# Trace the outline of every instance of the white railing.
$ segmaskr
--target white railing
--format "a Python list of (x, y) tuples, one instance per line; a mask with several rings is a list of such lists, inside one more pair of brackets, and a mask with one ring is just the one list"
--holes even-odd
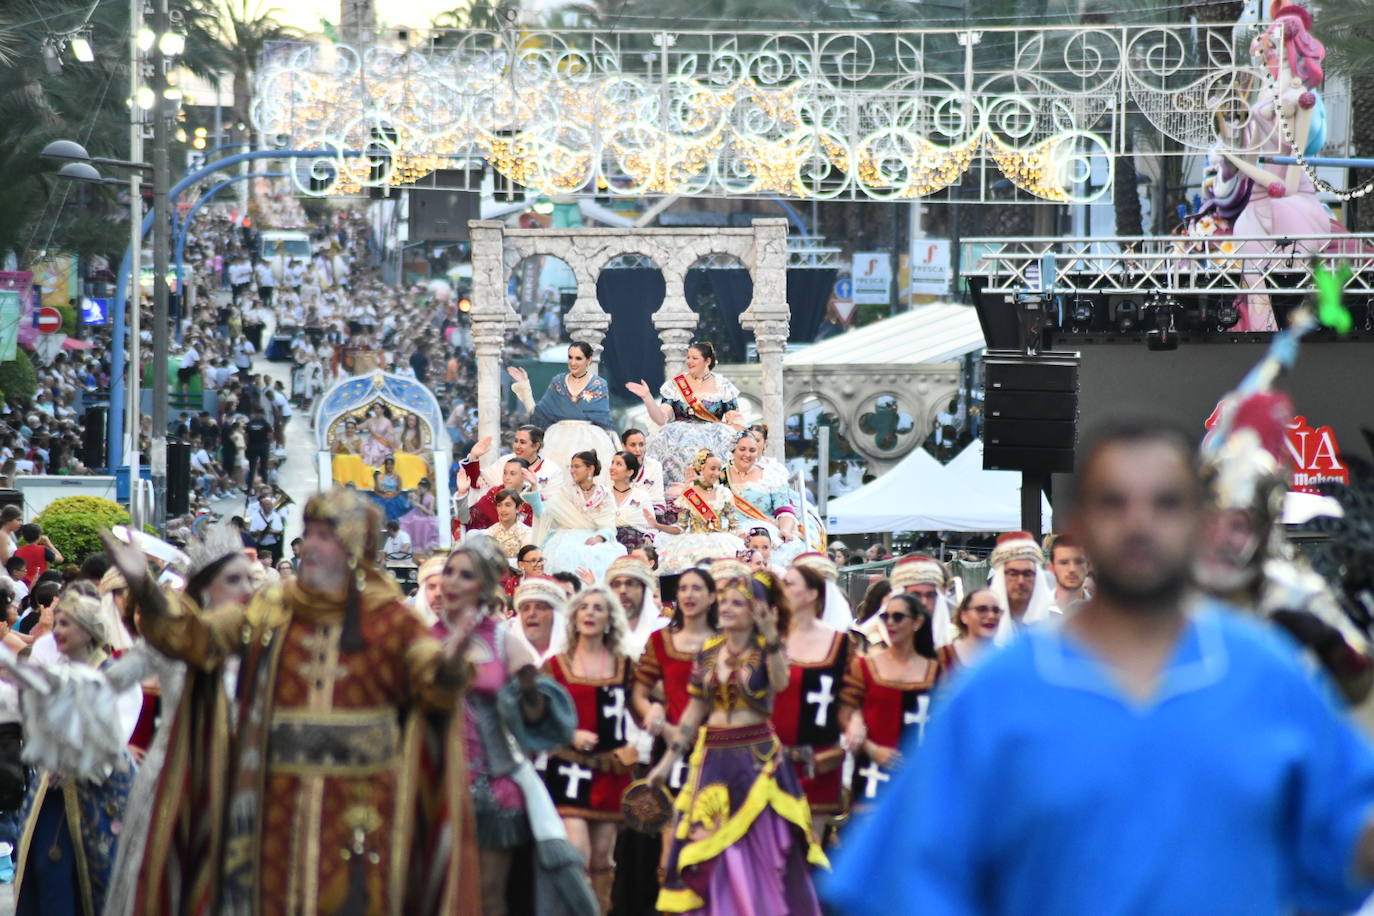
[[(1199, 237), (1084, 238), (964, 239), (962, 275), (984, 278), (986, 292), (1014, 293), (1024, 290), (1110, 294), (1175, 294), (1265, 292), (1273, 294), (1304, 295), (1314, 293), (1313, 267), (1320, 262), (1335, 270), (1346, 265), (1352, 274), (1344, 290), (1351, 297), (1374, 296), (1374, 234), (1332, 234), (1290, 238), (1217, 236)], [(1053, 254), (1053, 278), (1045, 276), (1047, 254)]]

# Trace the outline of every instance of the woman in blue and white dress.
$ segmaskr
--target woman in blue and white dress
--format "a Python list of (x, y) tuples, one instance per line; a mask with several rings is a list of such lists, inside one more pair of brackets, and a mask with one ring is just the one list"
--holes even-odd
[(739, 391), (726, 377), (713, 373), (716, 362), (714, 347), (708, 342), (693, 343), (688, 349), (683, 373), (665, 382), (659, 392), (660, 400), (653, 399), (644, 381), (627, 383), (627, 389), (642, 400), (653, 422), (662, 427), (650, 438), (646, 454), (662, 463), (664, 475), (663, 483), (669, 487), (683, 483), (687, 476), (686, 466), (701, 449), (708, 449), (715, 455), (728, 456), (733, 448), (735, 438), (743, 427), (743, 419), (739, 411)]
[(738, 511), (733, 494), (729, 487), (719, 482), (723, 468), (721, 459), (706, 449), (701, 449), (689, 466), (696, 476), (669, 505), (670, 514), (675, 513), (675, 522), (660, 521), (652, 512), (646, 512), (645, 519), (662, 534), (658, 540), (660, 554), (659, 571), (661, 575), (677, 574), (706, 560), (734, 557), (744, 548), (744, 543), (733, 531), (738, 528)]
[(590, 372), (594, 349), (586, 342), (574, 341), (569, 344), (567, 359), (568, 371), (554, 376), (542, 397), (535, 404), (527, 373), (522, 368), (510, 367), (508, 372), (513, 381), (512, 390), (531, 415), (530, 422), (545, 430), (541, 454), (565, 472), (573, 455), (582, 451), (595, 451), (602, 468), (608, 468), (616, 450), (615, 427), (610, 413), (609, 386), (605, 379)]
[(613, 493), (596, 479), (602, 470), (595, 451), (581, 451), (573, 455), (569, 463), (569, 481), (539, 491), (533, 472), (526, 468), (524, 473), (530, 489), (522, 494), (532, 507), (535, 519), (534, 542), (541, 545), (547, 573), (576, 572), (581, 568), (589, 569), (598, 579), (603, 579), (610, 563), (627, 551), (616, 539), (616, 505)]
[(776, 464), (765, 466), (761, 460), (763, 439), (750, 428), (740, 433), (724, 475), (724, 481), (733, 493), (741, 531), (756, 527), (767, 528), (774, 545), (772, 556), (774, 564), (785, 567), (798, 555), (808, 550), (805, 540), (800, 536), (796, 500), (783, 469)]

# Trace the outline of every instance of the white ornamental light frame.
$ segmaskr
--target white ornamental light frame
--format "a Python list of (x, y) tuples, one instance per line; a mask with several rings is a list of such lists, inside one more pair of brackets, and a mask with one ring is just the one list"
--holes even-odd
[(1250, 31), (1242, 26), (1154, 26), (880, 30), (771, 33), (643, 30), (475, 31), (437, 33), (425, 44), (276, 44), (264, 55), (257, 82), (252, 119), (271, 143), (325, 152), (296, 171), (296, 183), (305, 194), (356, 193), (365, 187), (407, 185), (439, 169), (453, 169), (471, 184), (484, 161), (506, 180), (545, 195), (770, 197), (894, 201), (942, 197), (970, 202), (1041, 201), (1084, 204), (1106, 194), (1132, 120), (1152, 126), (1179, 155), (1198, 155), (1214, 144), (1222, 117), (1257, 150), (1267, 138), (1248, 126), (1248, 95), (1263, 76), (1249, 58)]

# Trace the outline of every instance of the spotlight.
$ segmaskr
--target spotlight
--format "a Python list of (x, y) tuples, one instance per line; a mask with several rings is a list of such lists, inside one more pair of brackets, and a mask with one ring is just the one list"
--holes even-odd
[(139, 108), (146, 110), (151, 110), (155, 104), (155, 94), (151, 88), (145, 86), (139, 88), (137, 92), (136, 99)]
[(185, 38), (180, 33), (174, 32), (167, 32), (162, 35), (158, 41), (158, 47), (162, 54), (169, 57), (174, 57), (182, 54), (185, 48)]
[(1231, 302), (1226, 302), (1217, 308), (1215, 315), (1217, 325), (1222, 329), (1229, 329), (1234, 327), (1240, 320), (1240, 314), (1236, 305)]
[(1177, 299), (1170, 296), (1158, 296), (1153, 298), (1150, 308), (1154, 311), (1156, 326), (1147, 335), (1147, 348), (1153, 351), (1164, 351), (1177, 350), (1179, 343), (1177, 328), (1177, 318), (1182, 306)]
[(89, 39), (83, 35), (77, 35), (70, 39), (69, 45), (73, 55), (77, 61), (84, 63), (91, 63), (96, 59)]
[(1116, 304), (1113, 316), (1116, 328), (1119, 333), (1126, 334), (1132, 333), (1138, 328), (1140, 319), (1140, 307), (1134, 300), (1126, 299)]
[(140, 50), (145, 52), (150, 50), (153, 46), (156, 40), (156, 36), (152, 30), (145, 27), (139, 30), (137, 34), (137, 43)]
[(47, 72), (54, 75), (61, 73), (63, 68), (62, 60), (57, 47), (51, 41), (47, 41), (43, 44), (42, 51), (42, 56)]
[(471, 311), (472, 303), (469, 298), (464, 297), (459, 300), (457, 304), (458, 310), (463, 313), (467, 313)]
[(1092, 299), (1079, 296), (1075, 296), (1069, 315), (1072, 328), (1076, 331), (1085, 331), (1089, 329), (1094, 318), (1096, 310)]

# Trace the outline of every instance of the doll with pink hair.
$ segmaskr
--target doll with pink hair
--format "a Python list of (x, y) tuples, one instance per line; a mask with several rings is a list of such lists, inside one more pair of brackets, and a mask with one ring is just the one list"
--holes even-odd
[[(1226, 152), (1223, 157), (1252, 183), (1248, 203), (1236, 218), (1232, 230), (1236, 237), (1304, 238), (1343, 231), (1317, 197), (1315, 187), (1300, 165), (1260, 165), (1256, 156), (1314, 155), (1324, 144), (1326, 127), (1325, 111), (1318, 90), (1323, 80), (1324, 45), (1311, 34), (1312, 18), (1307, 9), (1275, 0), (1270, 24), (1251, 44), (1251, 54), (1261, 60), (1275, 81), (1263, 87), (1250, 109), (1251, 118), (1244, 134), (1246, 153)], [(1239, 299), (1241, 318), (1237, 331), (1271, 331), (1278, 330), (1268, 294), (1253, 292)], [(1266, 251), (1261, 241), (1241, 244), (1240, 251)], [(1254, 290), (1262, 285), (1258, 274), (1246, 274), (1247, 286)], [(1309, 252), (1325, 247), (1324, 241), (1298, 243)], [(1279, 118), (1288, 126), (1295, 144), (1290, 145), (1279, 125)]]

